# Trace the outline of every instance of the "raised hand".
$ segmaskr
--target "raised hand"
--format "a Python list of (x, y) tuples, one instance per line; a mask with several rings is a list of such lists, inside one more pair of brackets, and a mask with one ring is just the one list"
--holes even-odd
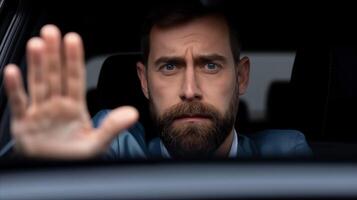
[(16, 65), (10, 64), (5, 68), (5, 85), (12, 114), (11, 123), (11, 129), (16, 145), (16, 151), (30, 157), (62, 159), (85, 159), (98, 155), (106, 150), (111, 141), (116, 135), (136, 122), (139, 114), (135, 108), (126, 106), (113, 110), (98, 129), (93, 128), (85, 100), (85, 75), (84, 52), (81, 37), (75, 33), (67, 33), (62, 42), (60, 30), (55, 25), (46, 25), (41, 30), (40, 37), (31, 38), (27, 45), (28, 88), (29, 94), (26, 94), (19, 69)]

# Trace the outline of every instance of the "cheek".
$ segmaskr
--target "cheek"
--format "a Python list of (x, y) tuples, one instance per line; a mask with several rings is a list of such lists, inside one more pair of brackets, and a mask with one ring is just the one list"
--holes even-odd
[(178, 82), (180, 81), (176, 78), (171, 78), (169, 79), (164, 77), (164, 78), (159, 75), (150, 75), (148, 81), (148, 85), (150, 96), (150, 100), (153, 104), (157, 113), (161, 116), (167, 109), (176, 104), (180, 101), (178, 93), (179, 91)]
[(214, 79), (207, 80), (209, 79), (207, 79), (203, 81), (202, 89), (206, 102), (211, 104), (217, 108), (221, 113), (224, 113), (229, 109), (230, 103), (232, 99), (236, 92), (236, 85), (235, 76), (233, 75), (226, 75), (228, 76), (223, 76), (217, 77)]

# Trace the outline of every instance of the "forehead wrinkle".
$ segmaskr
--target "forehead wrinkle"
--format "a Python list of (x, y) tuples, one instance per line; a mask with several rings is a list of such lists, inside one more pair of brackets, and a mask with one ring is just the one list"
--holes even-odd
[(185, 34), (185, 35), (180, 37), (180, 39), (185, 39), (191, 37), (195, 37), (195, 36), (200, 34), (196, 33), (188, 33), (190, 34)]
[[(222, 34), (216, 35), (219, 33), (215, 33), (218, 31), (220, 33), (224, 32), (225, 28), (226, 27), (213, 31), (213, 36), (206, 26), (203, 27), (203, 29), (197, 29), (197, 26), (202, 26), (208, 24), (207, 20), (202, 21), (200, 17), (200, 24), (197, 25), (198, 20), (195, 20), (187, 24), (173, 28), (169, 28), (153, 27), (150, 34), (151, 39), (159, 39), (160, 43), (154, 43), (157, 44), (157, 53), (153, 54), (154, 58), (164, 55), (170, 57), (170, 56), (183, 57), (187, 60), (189, 53), (191, 53), (193, 60), (195, 56), (201, 56), (196, 54), (202, 54), (202, 55), (216, 53), (222, 54), (226, 54), (226, 48), (230, 46), (229, 40), (223, 42)], [(210, 30), (217, 23), (222, 21), (213, 20), (215, 21), (210, 20), (209, 26)], [(195, 26), (195, 32), (190, 31), (192, 26)], [(221, 27), (221, 22), (219, 25), (218, 27)], [(173, 41), (171, 42), (164, 42), (166, 41)], [(189, 47), (192, 50), (188, 50)], [(180, 31), (176, 30), (180, 29)]]
[(192, 63), (194, 58), (193, 51), (193, 46), (189, 46), (185, 51), (185, 55), (184, 55), (186, 60), (190, 60), (188, 59), (192, 60)]

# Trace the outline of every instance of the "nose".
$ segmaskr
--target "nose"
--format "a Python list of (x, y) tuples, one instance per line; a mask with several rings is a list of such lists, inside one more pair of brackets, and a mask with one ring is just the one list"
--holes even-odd
[(198, 80), (196, 77), (195, 71), (193, 66), (187, 66), (184, 75), (181, 89), (180, 96), (181, 100), (184, 101), (188, 101), (201, 100), (202, 98), (202, 94), (201, 90), (199, 86)]

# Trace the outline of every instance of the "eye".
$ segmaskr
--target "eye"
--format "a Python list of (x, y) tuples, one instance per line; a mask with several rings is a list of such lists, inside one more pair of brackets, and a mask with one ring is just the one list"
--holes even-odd
[(175, 69), (175, 65), (168, 63), (169, 64), (164, 64), (162, 68), (165, 70), (166, 70), (170, 71)]
[(177, 68), (178, 67), (174, 64), (168, 63), (164, 64), (160, 67), (159, 71), (160, 70), (163, 74), (167, 75), (170, 75), (174, 73), (175, 73), (175, 72)]
[(219, 65), (215, 63), (207, 63), (206, 65), (205, 63), (204, 69), (206, 72), (211, 73), (217, 73), (220, 69), (221, 68), (220, 65)]

